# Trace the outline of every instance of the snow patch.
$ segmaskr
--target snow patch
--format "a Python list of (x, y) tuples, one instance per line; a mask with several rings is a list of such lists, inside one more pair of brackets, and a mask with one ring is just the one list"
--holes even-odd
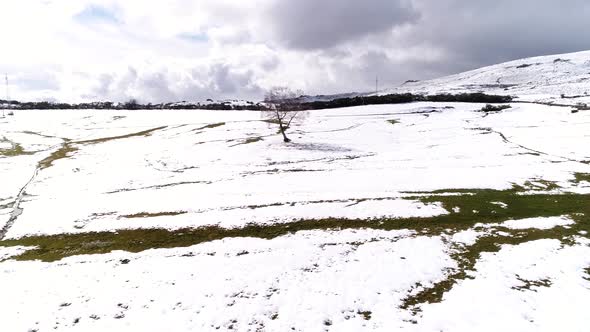
[(468, 229), (470, 230), (465, 230), (454, 234), (451, 238), (451, 241), (455, 243), (459, 243), (464, 245), (466, 246), (470, 246), (475, 244), (479, 238), (487, 234), (486, 232), (478, 231), (472, 230), (474, 229)]
[(35, 249), (35, 247), (26, 247), (22, 246), (8, 247), (1, 247), (0, 245), (0, 261), (7, 260), (5, 259), (9, 259), (12, 257), (17, 256), (29, 250)]
[(560, 226), (564, 226), (571, 225), (575, 223), (575, 221), (565, 216), (560, 217), (532, 218), (514, 220), (510, 220), (502, 223), (501, 226), (506, 227), (512, 229), (532, 229), (530, 228), (545, 230), (554, 228)]

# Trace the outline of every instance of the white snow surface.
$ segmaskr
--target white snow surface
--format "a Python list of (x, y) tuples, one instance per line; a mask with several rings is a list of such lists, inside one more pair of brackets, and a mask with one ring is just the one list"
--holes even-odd
[(506, 227), (510, 229), (527, 229), (531, 228), (542, 229), (550, 229), (554, 228), (558, 226), (567, 226), (576, 223), (571, 219), (562, 215), (562, 217), (535, 218), (531, 218), (515, 220), (509, 220), (502, 223), (502, 226)]
[(28, 250), (33, 249), (35, 248), (30, 247), (16, 246), (14, 247), (0, 247), (0, 262), (7, 260), (15, 256), (23, 253), (27, 251)]
[(469, 246), (475, 244), (480, 237), (487, 234), (484, 232), (472, 229), (468, 229), (468, 230), (461, 231), (454, 234), (451, 238), (453, 242)]

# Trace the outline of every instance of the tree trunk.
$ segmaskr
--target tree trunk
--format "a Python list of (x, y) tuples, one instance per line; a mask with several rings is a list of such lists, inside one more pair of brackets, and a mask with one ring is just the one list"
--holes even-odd
[(281, 121), (279, 121), (279, 125), (281, 134), (283, 135), (283, 139), (285, 143), (287, 143), (291, 141), (287, 136), (286, 136), (284, 127)]

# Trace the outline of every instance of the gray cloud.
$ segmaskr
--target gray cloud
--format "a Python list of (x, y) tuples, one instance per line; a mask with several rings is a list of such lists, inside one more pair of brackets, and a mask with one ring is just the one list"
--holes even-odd
[(500, 62), (533, 56), (586, 50), (590, 48), (590, 34), (585, 33), (590, 21), (590, 3), (585, 0), (570, 0), (565, 2), (549, 0), (522, 0), (472, 1), (450, 0), (445, 1), (425, 0), (415, 0), (421, 13), (421, 20), (411, 27), (402, 38), (404, 44), (428, 43), (446, 52), (450, 56), (441, 65), (451, 71), (467, 69)]
[[(585, 33), (590, 20), (590, 2), (583, 0), (571, 0), (566, 3), (549, 0), (523, 0), (519, 1), (503, 0), (494, 1), (430, 0), (414, 0), (414, 9), (419, 13), (416, 19), (406, 23), (402, 29), (393, 32), (386, 30), (367, 38), (363, 42), (368, 50), (357, 48), (355, 53), (348, 55), (350, 43), (343, 39), (339, 48), (328, 44), (323, 54), (344, 61), (356, 56), (359, 60), (355, 68), (340, 68), (342, 80), (354, 81), (363, 86), (359, 89), (373, 90), (375, 77), (379, 75), (383, 86), (393, 86), (410, 79), (426, 79), (455, 73), (501, 62), (534, 56), (580, 51), (590, 49), (590, 34)], [(405, 54), (401, 59), (391, 56), (391, 52)], [(357, 19), (372, 20), (371, 16), (359, 17)], [(313, 41), (317, 37), (308, 37)]]
[(566, 3), (549, 0), (496, 1), (428, 0), (394, 1), (388, 0), (356, 1), (352, 0), (333, 0), (325, 1), (303, 0), (299, 1), (278, 1), (271, 7), (267, 19), (274, 31), (274, 42), (287, 48), (306, 54), (315, 54), (323, 59), (309, 64), (317, 66), (319, 71), (329, 71), (332, 80), (318, 82), (310, 90), (317, 92), (336, 92), (347, 88), (341, 82), (350, 82), (348, 90), (371, 90), (374, 86), (375, 76), (379, 75), (383, 87), (396, 85), (410, 79), (427, 79), (515, 59), (539, 55), (570, 52), (590, 49), (590, 34), (585, 33), (590, 17), (590, 3), (585, 0), (571, 0)]
[(302, 0), (298, 1), (278, 1), (270, 10), (268, 14), (268, 20), (272, 25), (278, 38), (290, 48), (308, 50), (329, 48), (345, 41), (349, 41), (369, 34), (383, 31), (407, 23), (414, 21), (418, 18), (418, 14), (411, 5), (410, 1), (400, 0), (326, 0), (322, 1), (312, 0)]
[(125, 71), (114, 73), (104, 73), (90, 79), (96, 82), (87, 92), (83, 93), (83, 97), (88, 100), (108, 100), (122, 102), (133, 98), (143, 102), (156, 102), (185, 100), (192, 101), (204, 100), (208, 98), (219, 99), (232, 99), (240, 97), (256, 98), (264, 92), (254, 81), (254, 74), (251, 70), (243, 72), (226, 64), (214, 64), (208, 67), (202, 67), (185, 70), (189, 75), (180, 71), (171, 71), (165, 68), (154, 70), (137, 69), (131, 66)]

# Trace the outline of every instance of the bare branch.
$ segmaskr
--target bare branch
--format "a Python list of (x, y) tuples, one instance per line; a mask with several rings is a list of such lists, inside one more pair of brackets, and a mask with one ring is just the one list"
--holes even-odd
[(290, 139), (287, 137), (285, 132), (290, 126), (293, 121), (302, 120), (304, 117), (305, 112), (302, 112), (301, 100), (302, 92), (300, 91), (295, 92), (285, 87), (277, 87), (268, 91), (265, 96), (266, 110), (262, 113), (268, 122), (276, 123), (279, 127), (279, 131), (283, 136), (284, 142), (290, 142)]

